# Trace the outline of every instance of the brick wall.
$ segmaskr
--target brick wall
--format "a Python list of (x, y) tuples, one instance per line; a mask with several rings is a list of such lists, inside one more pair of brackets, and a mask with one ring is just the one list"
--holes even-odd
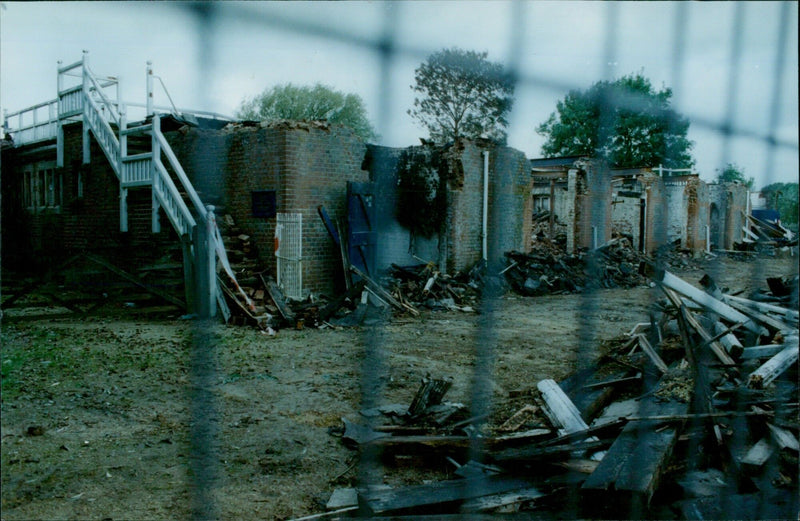
[(645, 174), (638, 177), (638, 181), (645, 196), (645, 251), (650, 254), (654, 253), (658, 247), (668, 242), (668, 209), (666, 199), (666, 188), (661, 178), (655, 175), (649, 174)]
[[(710, 206), (709, 223), (713, 231), (712, 242), (717, 248), (732, 249), (735, 242), (741, 242), (744, 234), (741, 228), (746, 225), (743, 213), (747, 211), (747, 203), (749, 195), (747, 187), (739, 183), (713, 183), (708, 185)], [(716, 219), (711, 219), (712, 214)]]
[(617, 195), (612, 202), (612, 232), (621, 235), (627, 235), (631, 237), (633, 241), (632, 246), (638, 248), (640, 241), (640, 232), (641, 198), (639, 197)]
[(576, 168), (570, 169), (568, 176), (568, 191), (575, 200), (568, 203), (567, 208), (568, 212), (567, 217), (571, 225), (571, 232), (567, 238), (567, 250), (573, 252), (581, 248), (591, 248), (596, 237), (598, 246), (610, 240), (612, 228), (611, 221), (611, 209), (612, 195), (610, 170), (592, 161), (581, 161), (576, 162)]
[[(31, 147), (3, 150), (4, 187), (3, 214), (4, 222), (20, 222), (22, 226), (16, 226), (17, 231), (3, 234), (4, 253), (14, 251), (8, 258), (13, 264), (15, 253), (21, 266), (44, 269), (79, 252), (93, 252), (106, 257), (124, 268), (132, 268), (144, 259), (153, 257), (157, 248), (150, 233), (150, 189), (129, 189), (129, 233), (120, 233), (119, 183), (110, 165), (96, 141), (91, 137), (91, 163), (82, 165), (82, 124), (76, 123), (64, 126), (64, 167), (57, 169), (62, 179), (62, 203), (60, 211), (44, 210), (34, 213), (22, 208), (22, 172), (26, 165), (46, 161), (56, 161), (55, 148), (29, 154)], [(78, 198), (78, 179), (80, 175), (83, 185), (83, 197)]]
[(369, 173), (361, 168), (367, 147), (349, 130), (344, 127), (296, 123), (281, 123), (251, 127), (240, 126), (218, 130), (183, 129), (168, 136), (175, 152), (202, 198), (221, 205), (217, 213), (230, 213), (239, 228), (249, 236), (260, 260), (271, 274), (275, 276), (274, 238), (276, 218), (255, 217), (252, 210), (252, 191), (276, 190), (276, 212), (303, 214), (303, 288), (315, 292), (335, 293), (336, 281), (342, 279), (340, 253), (331, 240), (317, 212), (317, 206), (323, 205), (333, 220), (345, 218), (346, 187), (348, 181), (368, 182)]

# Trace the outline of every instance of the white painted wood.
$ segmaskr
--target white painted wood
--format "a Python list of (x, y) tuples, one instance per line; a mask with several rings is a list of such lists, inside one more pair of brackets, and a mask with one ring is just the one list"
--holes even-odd
[(775, 451), (775, 447), (770, 442), (768, 438), (762, 438), (753, 446), (741, 460), (742, 464), (758, 467), (762, 467)]
[(669, 272), (664, 271), (660, 281), (664, 286), (675, 291), (721, 316), (733, 323), (742, 323), (744, 327), (753, 332), (763, 335), (767, 334), (766, 330), (754, 322), (748, 317), (727, 304), (718, 300), (705, 292), (695, 287)]
[(800, 319), (800, 313), (799, 311), (786, 308), (767, 303), (755, 301), (732, 295), (726, 295), (726, 300), (737, 302), (756, 309), (764, 313), (775, 313), (784, 317), (790, 317), (796, 320)]
[(748, 386), (754, 388), (762, 388), (767, 386), (776, 379), (791, 366), (798, 362), (798, 343), (786, 347), (777, 354), (771, 358), (750, 375), (748, 381)]
[(776, 426), (770, 423), (767, 423), (772, 439), (781, 449), (788, 448), (796, 452), (800, 452), (800, 443), (795, 435), (787, 430)]

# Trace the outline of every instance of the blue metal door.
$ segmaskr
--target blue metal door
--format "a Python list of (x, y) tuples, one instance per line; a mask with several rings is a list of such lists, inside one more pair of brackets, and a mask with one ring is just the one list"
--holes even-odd
[(375, 224), (374, 183), (348, 182), (347, 187), (347, 238), (349, 263), (370, 276), (374, 273), (375, 246), (376, 240)]

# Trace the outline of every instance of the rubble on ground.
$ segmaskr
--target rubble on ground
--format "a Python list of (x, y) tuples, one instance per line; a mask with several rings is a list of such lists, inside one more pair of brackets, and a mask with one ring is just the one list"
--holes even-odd
[(549, 518), (569, 517), (610, 518), (796, 518), (798, 510), (798, 311), (791, 299), (797, 299), (797, 278), (774, 280), (750, 299), (722, 292), (708, 275), (701, 280), (704, 292), (663, 269), (652, 277), (667, 297), (654, 305), (649, 321), (637, 324), (628, 333), (603, 344), (594, 363), (559, 383), (546, 379), (509, 394), (507, 403), (497, 404), (492, 414), (473, 417), (464, 405), (443, 400), (453, 380), (426, 376), (410, 405), (392, 404), (361, 412), (360, 419), (343, 419), (343, 428), (331, 431), (365, 460), (379, 458), (385, 470), (410, 463), (420, 468), (447, 468), (443, 480), (392, 488), (377, 483), (333, 491), (326, 516), (393, 516), (397, 515), (529, 512)]
[(549, 241), (538, 241), (530, 253), (512, 252), (505, 253), (508, 265), (504, 272), (506, 279), (514, 290), (520, 294), (529, 296), (580, 292), (589, 287), (603, 287), (607, 288), (640, 286), (648, 282), (644, 276), (644, 267), (649, 258), (633, 249), (627, 238), (617, 238), (596, 249), (567, 255)]

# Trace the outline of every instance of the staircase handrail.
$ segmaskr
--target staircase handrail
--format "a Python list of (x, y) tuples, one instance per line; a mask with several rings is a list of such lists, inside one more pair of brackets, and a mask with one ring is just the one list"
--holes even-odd
[[(186, 221), (188, 230), (182, 230), (178, 224), (172, 221), (170, 213), (166, 212), (178, 234), (186, 233), (191, 234), (191, 230), (196, 226), (196, 221), (191, 212), (183, 200), (178, 190), (161, 160), (154, 156), (152, 160), (155, 166), (155, 170), (163, 182), (176, 205), (182, 218)], [(152, 187), (160, 199), (161, 194), (156, 189), (155, 182)], [(162, 206), (166, 206), (167, 201), (161, 199), (159, 202)]]
[(160, 129), (160, 116), (157, 114), (153, 114), (153, 126), (152, 131), (159, 144), (161, 151), (164, 154), (186, 193), (192, 202), (198, 214), (205, 220), (207, 211), (203, 203), (181, 165), (168, 142)]
[(95, 100), (90, 96), (84, 96), (87, 102), (86, 106), (91, 108), (97, 114), (97, 118), (100, 123), (101, 128), (95, 128), (95, 124), (92, 118), (86, 118), (90, 125), (96, 136), (101, 132), (105, 134), (105, 138), (111, 140), (112, 150), (106, 150), (106, 144), (104, 139), (97, 139), (106, 154), (113, 157), (109, 157), (112, 166), (118, 177), (121, 175), (119, 171), (119, 158), (121, 154), (119, 141), (115, 133), (106, 119), (101, 116), (101, 112)]
[[(115, 123), (119, 126), (121, 118), (115, 106), (116, 104), (109, 99), (102, 90), (103, 88), (100, 84), (97, 79), (91, 71), (88, 66), (84, 66), (84, 77), (88, 79), (94, 87), (94, 89), (89, 88), (85, 93), (86, 94), (86, 98), (92, 100), (92, 98), (89, 94), (90, 89), (95, 91), (100, 97), (104, 105), (108, 108), (110, 116), (112, 117)], [(114, 84), (110, 83), (107, 86)]]

